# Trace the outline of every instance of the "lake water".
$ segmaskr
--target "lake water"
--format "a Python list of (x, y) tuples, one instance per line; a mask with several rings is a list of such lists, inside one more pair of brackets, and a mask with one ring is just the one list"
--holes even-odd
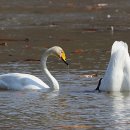
[[(11, 72), (16, 72), (33, 74), (47, 82), (47, 78), (42, 75), (40, 61), (39, 62), (41, 54), (46, 48), (57, 45), (62, 47), (66, 53), (68, 61), (70, 65), (69, 68), (58, 59), (54, 57), (49, 57), (47, 65), (49, 70), (60, 83), (60, 90), (57, 92), (44, 93), (40, 91), (0, 91), (0, 129), (16, 130), (33, 130), (78, 130), (96, 129), (99, 130), (130, 130), (130, 93), (100, 93), (92, 91), (96, 88), (99, 79), (103, 76), (109, 60), (112, 43), (116, 40), (123, 40), (130, 46), (130, 1), (112, 0), (102, 2), (98, 0), (89, 1), (79, 0), (54, 0), (38, 0), (40, 1), (30, 0), (26, 1), (14, 0), (0, 0), (0, 74)], [(91, 78), (87, 78), (87, 75), (91, 75), (95, 74), (98, 76)]]

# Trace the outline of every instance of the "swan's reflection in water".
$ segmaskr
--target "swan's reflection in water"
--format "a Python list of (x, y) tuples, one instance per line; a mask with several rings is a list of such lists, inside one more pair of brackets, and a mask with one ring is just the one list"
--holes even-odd
[(112, 113), (110, 114), (113, 121), (113, 123), (112, 123), (115, 129), (122, 130), (122, 129), (127, 130), (125, 129), (130, 129), (130, 125), (129, 127), (130, 121), (130, 93), (128, 92), (122, 92), (124, 93), (119, 92), (116, 92), (108, 94), (111, 96), (112, 100), (111, 106), (112, 108)]

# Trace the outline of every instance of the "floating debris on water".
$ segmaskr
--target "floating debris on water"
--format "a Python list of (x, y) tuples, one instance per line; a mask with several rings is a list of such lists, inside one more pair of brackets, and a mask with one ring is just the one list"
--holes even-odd
[(1, 44), (0, 42), (0, 46), (8, 46), (7, 42), (2, 42)]
[(96, 74), (87, 74), (85, 75), (80, 75), (81, 78), (91, 78), (99, 76)]

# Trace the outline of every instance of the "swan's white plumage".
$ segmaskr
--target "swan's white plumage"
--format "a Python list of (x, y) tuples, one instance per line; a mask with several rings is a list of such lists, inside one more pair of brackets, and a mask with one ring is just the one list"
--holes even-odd
[(130, 59), (128, 51), (128, 47), (127, 44), (121, 41), (115, 41), (113, 45), (112, 46), (111, 55), (109, 63), (107, 69), (103, 78), (100, 85), (100, 90), (107, 91), (130, 91)]
[(29, 89), (37, 90), (42, 89), (42, 91), (46, 92), (50, 89), (54, 89), (57, 90), (59, 89), (59, 85), (58, 82), (51, 74), (48, 70), (46, 64), (46, 63), (48, 56), (52, 55), (59, 56), (57, 57), (62, 58), (63, 61), (67, 64), (65, 60), (66, 60), (66, 57), (64, 51), (62, 50), (63, 49), (57, 46), (53, 46), (55, 47), (49, 48), (47, 51), (46, 50), (42, 56), (41, 61), (42, 65), (42, 69), (45, 75), (48, 79), (50, 83), (50, 86), (49, 86), (40, 79), (35, 76), (28, 74), (16, 73), (12, 73), (4, 74), (0, 75), (0, 89), (15, 90), (31, 90)]
[(43, 85), (44, 86), (44, 90), (47, 91), (49, 88), (50, 87), (41, 80), (35, 76), (29, 74), (15, 73), (10, 73), (8, 74), (4, 74), (0, 76), (0, 88), (6, 89), (17, 90), (33, 89), (43, 89)]

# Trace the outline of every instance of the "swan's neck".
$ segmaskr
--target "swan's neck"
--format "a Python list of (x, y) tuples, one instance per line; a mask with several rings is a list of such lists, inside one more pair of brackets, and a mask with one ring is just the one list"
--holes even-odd
[(57, 80), (53, 77), (47, 68), (46, 64), (48, 56), (49, 56), (49, 52), (45, 52), (42, 57), (41, 59), (42, 69), (44, 73), (48, 79), (50, 83), (51, 86), (48, 86), (52, 89), (58, 90), (59, 89), (59, 85)]

